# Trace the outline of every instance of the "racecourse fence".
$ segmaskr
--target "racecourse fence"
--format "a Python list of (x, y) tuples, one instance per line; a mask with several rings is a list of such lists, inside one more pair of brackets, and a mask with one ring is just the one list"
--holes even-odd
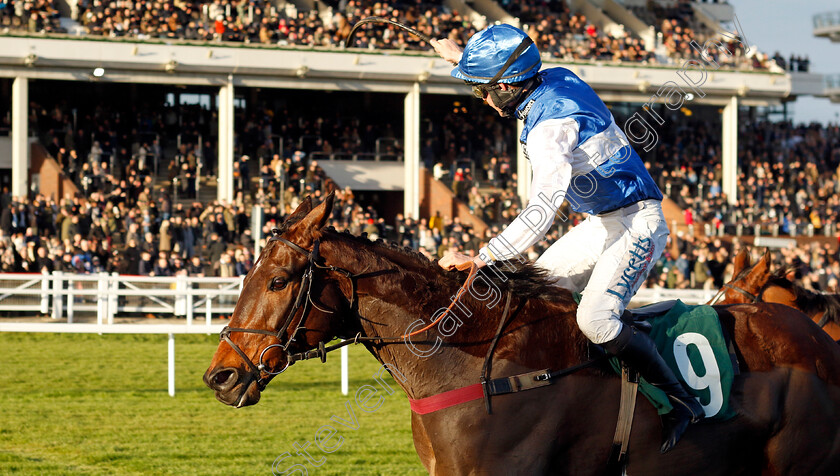
[[(175, 397), (175, 334), (218, 334), (223, 328), (222, 324), (212, 324), (213, 314), (228, 315), (232, 313), (242, 287), (243, 277), (218, 278), (214, 277), (148, 277), (101, 273), (84, 275), (55, 272), (50, 274), (0, 273), (0, 311), (19, 317), (34, 315), (49, 315), (53, 322), (4, 322), (0, 317), (0, 332), (90, 333), (105, 334), (168, 334), (168, 394)], [(632, 304), (645, 304), (672, 299), (679, 299), (688, 304), (708, 303), (717, 290), (689, 290), (641, 289), (634, 298)], [(168, 324), (119, 323), (117, 317), (127, 313), (153, 314), (157, 317), (169, 317), (184, 318)], [(341, 351), (341, 393), (348, 395), (348, 354), (345, 346)], [(77, 313), (96, 314), (96, 323), (83, 323), (73, 322)], [(203, 319), (203, 324), (194, 323)]]
[[(55, 320), (73, 323), (77, 313), (95, 313), (97, 324), (114, 324), (116, 315), (130, 313), (151, 314), (157, 317), (173, 317), (186, 318), (186, 325), (192, 325), (196, 317), (202, 316), (205, 324), (210, 325), (213, 314), (228, 315), (232, 313), (242, 287), (244, 277), (193, 277), (186, 276), (164, 277), (135, 276), (104, 273), (88, 274), (77, 274), (55, 272), (42, 274), (28, 273), (0, 273), (0, 311), (17, 316), (36, 315), (49, 315)], [(633, 304), (645, 304), (672, 299), (679, 299), (688, 304), (697, 304), (709, 301), (717, 290), (706, 290), (640, 289), (633, 299)]]
[(0, 274), (0, 311), (12, 314), (25, 315), (36, 314), (49, 315), (56, 320), (66, 319), (68, 323), (73, 323), (75, 315), (80, 312), (95, 313), (98, 324), (113, 324), (115, 316), (122, 313), (134, 313), (151, 314), (157, 317), (184, 317), (188, 325), (192, 325), (195, 318), (203, 315), (205, 324), (209, 325), (213, 314), (231, 314), (241, 289), (244, 277), (190, 277), (186, 276), (162, 277), (134, 276), (104, 273), (88, 274), (75, 274), (55, 272), (49, 274), (8, 273)]

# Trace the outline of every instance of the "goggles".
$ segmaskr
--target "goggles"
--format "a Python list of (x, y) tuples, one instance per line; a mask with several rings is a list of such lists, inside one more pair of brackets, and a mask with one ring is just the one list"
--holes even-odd
[(479, 99), (485, 100), (490, 90), (499, 88), (498, 84), (491, 84), (471, 83), (472, 92), (475, 97)]

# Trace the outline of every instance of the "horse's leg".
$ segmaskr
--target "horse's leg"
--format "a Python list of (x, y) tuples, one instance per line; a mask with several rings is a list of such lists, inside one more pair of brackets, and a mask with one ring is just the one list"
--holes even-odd
[(413, 412), (411, 420), (414, 445), (418, 455), (427, 472), (431, 475), (436, 474), (436, 463), (432, 446), (420, 416)]
[(840, 387), (825, 383), (813, 374), (790, 368), (788, 372), (787, 390), (784, 396), (782, 410), (783, 424), (768, 442), (766, 452), (768, 467), (764, 474), (807, 475), (835, 476), (840, 468), (840, 391)]

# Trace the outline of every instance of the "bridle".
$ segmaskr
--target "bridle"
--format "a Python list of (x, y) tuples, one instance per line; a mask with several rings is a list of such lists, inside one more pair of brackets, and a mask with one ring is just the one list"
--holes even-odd
[[(761, 301), (763, 295), (770, 283), (768, 281), (761, 286), (755, 294), (752, 293), (740, 287), (730, 283), (725, 283), (714, 297), (709, 303), (709, 305), (714, 305), (724, 297), (725, 297), (725, 290), (730, 289), (739, 293), (751, 300), (750, 303), (753, 304)], [(745, 269), (742, 272), (731, 281), (733, 282), (742, 279), (747, 272), (752, 270), (753, 266)]]
[[(306, 319), (313, 307), (323, 312), (334, 314), (335, 310), (323, 309), (313, 301), (311, 293), (315, 269), (336, 272), (348, 278), (351, 284), (351, 310), (356, 304), (356, 278), (360, 276), (342, 268), (323, 264), (319, 253), (320, 241), (314, 239), (312, 252), (278, 235), (279, 231), (275, 229), (269, 241), (278, 241), (306, 257), (308, 264), (301, 278), (300, 289), (293, 305), (278, 331), (257, 329), (239, 328), (225, 326), (220, 333), (220, 342), (225, 341), (245, 362), (253, 373), (258, 376), (257, 383), (260, 391), (264, 390), (268, 379), (262, 375), (274, 376), (284, 372), (295, 362), (319, 357), (323, 363), (326, 359), (326, 353), (349, 344), (369, 340), (380, 340), (380, 338), (364, 338), (359, 334), (353, 339), (347, 339), (333, 346), (325, 347), (324, 342), (320, 342), (318, 348), (300, 353), (290, 354), (288, 348), (296, 339), (299, 332), (307, 330), (305, 326)], [(260, 353), (256, 365), (230, 337), (233, 332), (267, 335), (275, 337), (280, 343), (267, 346)], [(272, 371), (264, 362), (265, 354), (272, 348), (277, 348), (286, 355), (286, 364), (280, 371)], [(283, 339), (295, 316), (302, 307), (302, 314), (296, 326), (290, 335), (288, 341), (284, 344)]]

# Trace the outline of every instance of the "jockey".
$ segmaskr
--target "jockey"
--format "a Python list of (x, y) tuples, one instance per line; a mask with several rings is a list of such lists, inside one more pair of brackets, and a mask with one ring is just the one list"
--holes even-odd
[(473, 262), (478, 266), (519, 257), (547, 234), (564, 199), (574, 211), (588, 214), (587, 218), (557, 241), (535, 263), (548, 271), (559, 286), (583, 293), (577, 312), (577, 324), (586, 337), (635, 368), (647, 381), (666, 392), (675, 409), (664, 418), (662, 453), (672, 449), (689, 424), (705, 417), (703, 407), (683, 387), (661, 357), (650, 337), (621, 322), (620, 316), (665, 248), (669, 232), (661, 207), (662, 194), (602, 100), (586, 83), (569, 70), (559, 67), (541, 71), (540, 53), (529, 37), (520, 29), (505, 24), (491, 26), (472, 36), (463, 50), (449, 38), (430, 42), (441, 57), (457, 66), (450, 75), (472, 85), (473, 93), (504, 117), (514, 115), (525, 123), (520, 140), (531, 164), (533, 176), (528, 205), (503, 232), (494, 238), (473, 257), (459, 253), (446, 254), (438, 263), (447, 270)]

